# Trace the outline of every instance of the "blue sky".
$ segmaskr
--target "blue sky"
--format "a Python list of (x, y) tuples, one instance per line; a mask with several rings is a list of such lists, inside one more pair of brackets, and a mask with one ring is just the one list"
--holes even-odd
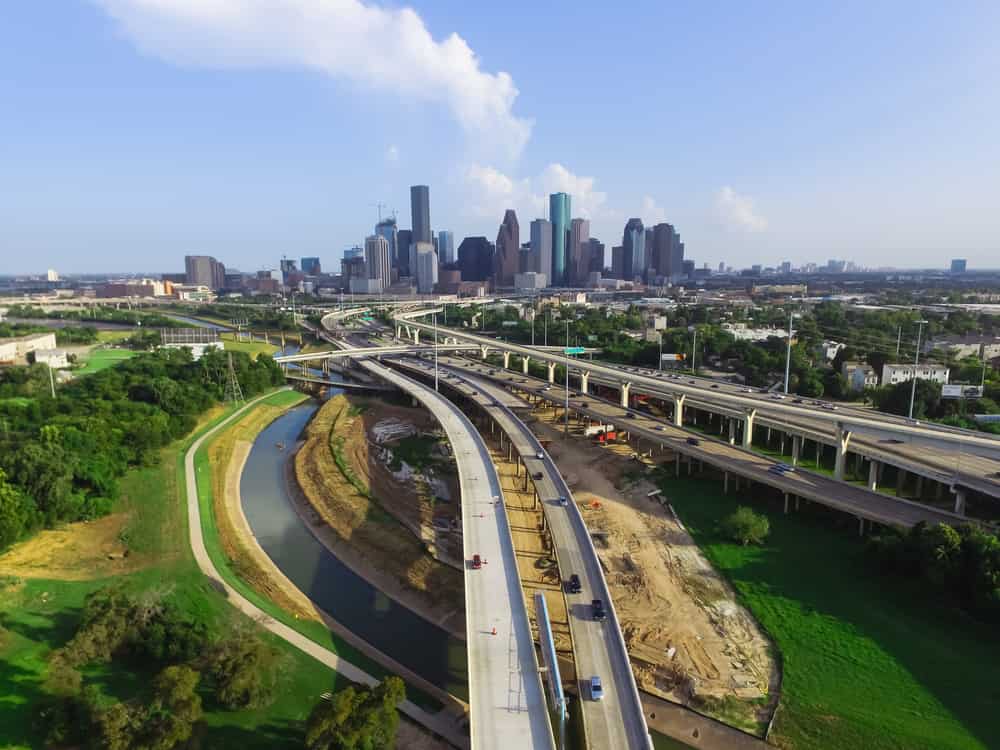
[(347, 0), (36, 0), (0, 6), (0, 273), (180, 270), (186, 253), (207, 253), (245, 271), (274, 265), (281, 256), (319, 255), (331, 269), (344, 249), (370, 233), (379, 201), (399, 210), (402, 226), (409, 226), (408, 185), (430, 184), (433, 228), (495, 237), (505, 207), (517, 208), (525, 237), (549, 190), (564, 189), (610, 250), (629, 216), (676, 224), (692, 258), (715, 266), (847, 258), (871, 266), (943, 266), (949, 257), (968, 257), (971, 267), (1000, 267), (1000, 44), (1000, 3), (857, 2), (817, 3), (524, 2), (472, 3), (449, 0), (390, 6)]

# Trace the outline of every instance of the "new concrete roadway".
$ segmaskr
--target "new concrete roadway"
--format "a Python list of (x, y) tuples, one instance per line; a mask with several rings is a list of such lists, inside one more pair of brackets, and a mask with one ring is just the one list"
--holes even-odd
[[(461, 491), (467, 636), (471, 745), (473, 750), (505, 750), (511, 748), (554, 748), (553, 737), (532, 635), (519, 579), (512, 537), (498, 477), (482, 437), (459, 408), (432, 388), (374, 361), (362, 359), (358, 365), (413, 396), (429, 409), (449, 437), (457, 465)], [(471, 566), (474, 554), (482, 560), (481, 568)]]
[[(566, 593), (573, 646), (588, 748), (595, 750), (648, 750), (650, 742), (640, 698), (606, 580), (588, 530), (570, 491), (557, 467), (531, 431), (504, 402), (510, 395), (505, 389), (486, 380), (472, 376), (459, 368), (445, 367), (439, 374), (439, 381), (479, 405), (507, 436), (529, 475), (542, 477), (533, 480), (551, 535), (563, 581), (574, 573), (580, 577), (581, 589), (576, 593)], [(425, 375), (433, 377), (433, 364), (407, 357), (398, 361), (399, 366), (423, 371)], [(589, 678), (596, 675), (602, 679), (605, 697), (601, 701), (592, 700), (589, 691)], [(607, 612), (606, 622), (594, 621), (590, 602), (601, 598)], [(566, 499), (566, 506), (559, 503), (561, 497)]]

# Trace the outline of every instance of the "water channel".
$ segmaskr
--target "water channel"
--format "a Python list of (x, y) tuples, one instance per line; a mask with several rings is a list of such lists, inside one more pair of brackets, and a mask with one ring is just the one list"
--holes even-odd
[(361, 638), (434, 684), (460, 697), (467, 694), (467, 660), (465, 644), (384, 594), (339, 561), (311, 532), (291, 505), (286, 484), (285, 466), (290, 452), (278, 447), (294, 445), (319, 404), (313, 401), (288, 410), (260, 433), (247, 460), (241, 479), (241, 500), (246, 517), (260, 545), (285, 575), (319, 607)]

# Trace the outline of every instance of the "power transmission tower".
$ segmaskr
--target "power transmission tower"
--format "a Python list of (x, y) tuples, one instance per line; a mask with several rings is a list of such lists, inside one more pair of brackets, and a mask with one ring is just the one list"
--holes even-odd
[(228, 352), (228, 376), (224, 393), (224, 401), (228, 403), (242, 404), (244, 400), (241, 387), (237, 378), (233, 364), (232, 353)]

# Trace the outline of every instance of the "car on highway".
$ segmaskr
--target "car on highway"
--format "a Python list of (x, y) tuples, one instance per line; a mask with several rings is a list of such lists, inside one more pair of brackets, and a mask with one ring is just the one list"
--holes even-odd
[(593, 620), (603, 622), (606, 618), (606, 613), (602, 599), (593, 599), (591, 603), (591, 612)]
[(659, 431), (664, 432), (666, 431), (666, 427), (663, 425), (658, 425), (656, 429)]
[(836, 405), (828, 403), (824, 403), (821, 408), (831, 411), (835, 411), (839, 408)]
[(576, 574), (572, 574), (569, 579), (567, 585), (567, 591), (570, 593), (580, 593), (582, 588), (579, 576)]
[(630, 412), (625, 415), (625, 417), (631, 419), (635, 419), (636, 417), (637, 416), (633, 413)]
[(782, 400), (786, 397), (782, 394), (778, 393), (773, 393), (772, 395), (771, 393), (771, 398), (777, 400)]
[(581, 408), (586, 408), (589, 406), (589, 402), (585, 401), (581, 401), (579, 405)]
[(753, 389), (748, 387), (746, 387), (741, 390), (745, 393), (752, 393), (753, 391)]
[(535, 451), (535, 458), (537, 458), (540, 462), (544, 457), (545, 459), (545, 454), (540, 451)]
[(480, 569), (482, 566), (482, 560), (480, 554), (473, 554), (471, 565), (473, 569)]
[(541, 480), (543, 477), (543, 473), (539, 471), (532, 474), (532, 479), (535, 480)]
[(718, 384), (714, 384), (710, 387), (713, 389), (718, 389), (719, 387), (719, 385)]
[(563, 507), (567, 507), (568, 505), (568, 499), (564, 496), (559, 496), (557, 500), (558, 505), (562, 506)]
[(796, 398), (798, 399), (794, 399), (793, 402), (795, 404), (803, 404), (804, 402), (804, 400), (800, 398)]
[(693, 437), (689, 437), (686, 439), (686, 443), (693, 446), (697, 446), (700, 445), (700, 440), (697, 438)]
[(592, 700), (599, 701), (603, 699), (604, 693), (601, 678), (595, 675), (590, 678), (590, 695)]

